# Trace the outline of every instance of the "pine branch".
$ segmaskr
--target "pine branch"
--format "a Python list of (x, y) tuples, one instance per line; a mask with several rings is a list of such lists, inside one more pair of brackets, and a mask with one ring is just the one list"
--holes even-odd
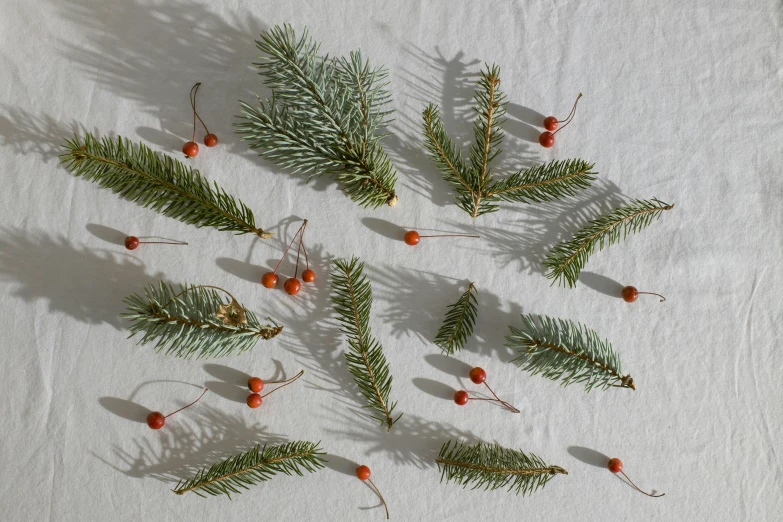
[(457, 302), (449, 306), (444, 322), (437, 333), (434, 343), (440, 347), (443, 353), (451, 355), (463, 348), (468, 339), (472, 334), (477, 315), (477, 302), (475, 285), (471, 282), (466, 292), (462, 294)]
[(501, 152), (500, 147), (504, 137), (502, 127), (506, 120), (506, 96), (499, 90), (500, 78), (499, 66), (493, 65), (482, 71), (474, 97), (476, 117), (474, 121), (474, 132), (475, 142), (469, 146), (469, 162), (465, 163), (459, 150), (454, 144), (444, 129), (439, 110), (434, 104), (429, 104), (423, 112), (424, 141), (429, 155), (445, 180), (450, 183), (457, 194), (457, 205), (474, 218), (484, 214), (497, 211), (499, 201), (530, 203), (543, 202), (575, 195), (579, 190), (589, 187), (596, 175), (592, 170), (593, 165), (578, 159), (551, 162), (514, 173), (502, 181), (494, 181), (491, 163)]
[(628, 375), (622, 375), (621, 362), (608, 341), (600, 339), (597, 333), (581, 324), (566, 320), (540, 316), (538, 325), (532, 315), (522, 315), (523, 329), (518, 329), (511, 326), (506, 346), (518, 351), (518, 357), (512, 361), (533, 375), (540, 374), (544, 377), (553, 380), (561, 380), (563, 386), (575, 383), (584, 383), (587, 393), (594, 388), (606, 389), (613, 387), (636, 389), (635, 381)]
[(366, 407), (375, 411), (369, 415), (390, 430), (402, 414), (394, 418), (393, 413), (397, 403), (390, 400), (392, 381), (389, 365), (384, 355), (382, 345), (372, 336), (369, 324), (372, 299), (372, 289), (367, 279), (363, 274), (364, 265), (356, 256), (349, 261), (338, 259), (333, 262), (334, 268), (332, 279), (332, 299), (342, 330), (348, 337), (349, 350), (345, 354), (348, 368), (363, 395), (367, 401)]
[(231, 296), (231, 300), (226, 303), (216, 287), (183, 285), (178, 292), (161, 280), (157, 285), (150, 284), (143, 295), (134, 294), (123, 299), (129, 308), (122, 316), (131, 321), (129, 338), (141, 332), (143, 337), (136, 343), (143, 346), (154, 341), (156, 352), (183, 358), (219, 357), (240, 354), (253, 348), (259, 339), (269, 340), (282, 332), (283, 326), (262, 325), (254, 314), (243, 307)]
[(558, 244), (551, 250), (543, 264), (550, 270), (545, 277), (572, 287), (576, 285), (580, 272), (596, 248), (601, 250), (624, 239), (630, 234), (636, 233), (658, 219), (663, 212), (674, 207), (655, 198), (651, 200), (634, 200), (627, 205), (616, 209), (590, 222), (569, 241)]
[(251, 486), (267, 481), (279, 473), (303, 476), (302, 471), (314, 472), (323, 468), (326, 461), (322, 456), (326, 454), (320, 449), (320, 444), (306, 441), (297, 441), (270, 447), (258, 445), (248, 451), (234, 456), (224, 461), (202, 469), (194, 477), (179, 482), (172, 491), (180, 496), (190, 491), (204, 498), (208, 495), (216, 496), (224, 494), (231, 498), (231, 494), (239, 494)]
[(297, 37), (289, 24), (264, 32), (256, 43), (264, 55), (258, 64), (259, 72), (273, 92), (272, 100), (258, 100), (257, 108), (241, 102), (240, 122), (235, 123), (236, 131), (268, 160), (294, 173), (300, 173), (309, 176), (332, 175), (340, 183), (348, 196), (363, 207), (376, 208), (384, 204), (392, 206), (398, 201), (395, 193), (396, 171), (379, 141), (383, 136), (378, 131), (389, 124), (391, 96), (388, 89), (388, 73), (382, 68), (372, 68), (359, 51), (352, 52), (349, 58), (332, 59), (318, 55), (319, 45), (312, 40), (305, 29), (301, 37)]
[(263, 239), (274, 235), (256, 227), (252, 211), (243, 203), (227, 193), (214, 182), (213, 186), (195, 170), (168, 156), (158, 154), (143, 144), (135, 144), (128, 139), (104, 137), (100, 141), (88, 132), (83, 141), (76, 135), (73, 140), (66, 140), (66, 152), (60, 156), (62, 164), (77, 177), (83, 177), (113, 191), (120, 196), (131, 201), (137, 202), (162, 214), (199, 227), (208, 226), (241, 234), (254, 233)]
[(473, 489), (493, 490), (508, 487), (506, 491), (513, 491), (517, 494), (527, 495), (543, 487), (557, 474), (567, 474), (566, 470), (558, 466), (550, 466), (534, 454), (526, 454), (522, 451), (504, 448), (496, 444), (477, 443), (471, 446), (461, 441), (447, 441), (442, 447), (436, 460), (441, 476), (441, 481), (454, 481), (464, 487), (471, 485)]

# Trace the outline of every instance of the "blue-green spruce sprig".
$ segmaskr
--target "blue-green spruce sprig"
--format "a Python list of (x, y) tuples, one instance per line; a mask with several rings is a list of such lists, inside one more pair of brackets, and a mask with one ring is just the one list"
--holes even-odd
[(588, 187), (595, 178), (592, 164), (580, 159), (553, 161), (513, 173), (503, 180), (493, 180), (492, 161), (502, 153), (501, 147), (504, 137), (502, 127), (506, 120), (506, 97), (500, 90), (500, 68), (496, 65), (488, 66), (481, 72), (474, 98), (476, 115), (473, 126), (475, 142), (470, 145), (467, 160), (449, 137), (443, 125), (439, 107), (430, 103), (423, 112), (423, 130), (426, 149), (444, 179), (452, 185), (456, 192), (458, 206), (474, 218), (498, 210), (500, 201), (531, 203), (543, 202), (575, 195), (578, 191)]
[(100, 140), (88, 132), (83, 140), (77, 136), (64, 145), (65, 153), (60, 156), (61, 163), (77, 177), (82, 177), (112, 191), (123, 198), (140, 204), (164, 215), (198, 227), (208, 226), (238, 234), (255, 234), (264, 239), (275, 235), (255, 226), (254, 214), (246, 205), (229, 194), (215, 183), (210, 184), (199, 172), (168, 156), (159, 154), (143, 144), (136, 144), (127, 139), (104, 137)]
[[(131, 322), (129, 339), (140, 333), (142, 335), (136, 344), (143, 345), (154, 342), (156, 352), (183, 358), (206, 358), (240, 354), (253, 348), (259, 339), (269, 340), (282, 332), (283, 326), (261, 324), (253, 312), (246, 310), (231, 294), (217, 287), (202, 285), (183, 285), (178, 292), (161, 280), (156, 284), (150, 284), (145, 290), (143, 295), (133, 294), (123, 300), (128, 306), (127, 311), (121, 315)], [(230, 299), (226, 302), (221, 292), (227, 293)]]
[(434, 342), (442, 349), (442, 353), (452, 355), (464, 347), (468, 338), (472, 335), (478, 311), (475, 285), (472, 281), (465, 292), (461, 295), (457, 302), (449, 306), (443, 323), (436, 335)]
[(470, 445), (462, 441), (450, 441), (443, 445), (436, 460), (438, 468), (441, 473), (441, 481), (453, 482), (472, 489), (496, 490), (503, 487), (518, 494), (527, 495), (543, 487), (557, 474), (568, 474), (566, 470), (558, 466), (547, 465), (543, 460), (533, 454), (527, 454), (522, 451), (505, 448), (498, 445), (480, 442)]
[(275, 27), (261, 34), (261, 40), (256, 42), (258, 49), (263, 53), (257, 66), (266, 86), (272, 90), (272, 98), (263, 100), (259, 97), (257, 107), (241, 102), (240, 122), (235, 123), (236, 132), (266, 159), (296, 174), (302, 174), (309, 178), (325, 175), (334, 176), (349, 197), (363, 207), (376, 208), (384, 204), (392, 206), (398, 201), (395, 191), (396, 171), (380, 143), (392, 113), (387, 70), (372, 67), (359, 51), (351, 52), (349, 57), (333, 58), (318, 55), (320, 45), (310, 38), (306, 29), (298, 38), (290, 25)]
[(568, 320), (539, 316), (538, 320), (532, 315), (522, 315), (523, 328), (517, 329), (511, 325), (506, 346), (517, 351), (518, 355), (513, 361), (524, 370), (534, 375), (539, 374), (548, 379), (562, 382), (563, 386), (575, 383), (583, 383), (587, 392), (594, 388), (607, 389), (613, 387), (636, 389), (636, 385), (630, 375), (623, 375), (620, 359), (607, 340), (602, 340), (595, 331), (583, 325)]

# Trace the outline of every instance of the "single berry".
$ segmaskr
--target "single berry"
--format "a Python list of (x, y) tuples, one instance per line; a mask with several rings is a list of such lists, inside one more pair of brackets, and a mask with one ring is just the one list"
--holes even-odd
[(408, 245), (413, 246), (417, 245), (420, 241), (420, 235), (415, 231), (412, 230), (405, 233), (404, 238), (404, 242)]
[(468, 403), (469, 397), (468, 393), (463, 390), (461, 390), (454, 393), (454, 402), (460, 406), (465, 405)]
[(249, 407), (254, 409), (260, 407), (263, 401), (261, 396), (257, 393), (251, 393), (247, 398), (246, 402)]
[(193, 141), (189, 141), (183, 146), (182, 150), (186, 157), (190, 158), (194, 157), (198, 155), (199, 149), (198, 144)]
[(308, 269), (302, 272), (302, 280), (305, 282), (311, 283), (315, 281), (316, 277), (315, 272), (312, 270)]
[(146, 421), (149, 427), (155, 430), (161, 429), (165, 424), (165, 417), (162, 413), (158, 412), (152, 412), (147, 416)]
[(613, 473), (618, 473), (622, 471), (623, 465), (622, 461), (618, 458), (611, 458), (609, 461), (608, 465), (608, 469)]
[(559, 122), (557, 118), (553, 116), (549, 116), (544, 119), (544, 126), (546, 130), (550, 131), (554, 131), (557, 129)]
[(487, 376), (485, 370), (479, 367), (472, 368), (469, 373), (469, 376), (472, 382), (476, 384), (481, 384), (485, 382)]
[(539, 142), (542, 146), (546, 148), (550, 148), (554, 145), (555, 141), (554, 134), (548, 131), (544, 131), (539, 137)]
[(635, 287), (631, 286), (625, 286), (622, 290), (622, 297), (625, 302), (632, 303), (638, 299), (638, 291)]
[(356, 474), (359, 479), (363, 481), (367, 480), (369, 479), (371, 475), (371, 471), (369, 467), (365, 465), (360, 465), (356, 470)]
[(257, 377), (253, 377), (248, 380), (248, 387), (252, 392), (257, 393), (263, 390), (264, 386), (263, 380)]
[(204, 144), (208, 147), (212, 147), (216, 146), (218, 142), (218, 137), (214, 134), (210, 133), (205, 136), (204, 140)]
[(261, 281), (263, 286), (267, 288), (275, 288), (279, 280), (278, 276), (273, 272), (268, 272), (263, 275)]
[(134, 236), (130, 236), (126, 237), (124, 242), (126, 249), (130, 250), (134, 250), (139, 246), (140, 242), (138, 238)]
[(301, 282), (296, 278), (290, 278), (285, 281), (284, 286), (285, 291), (290, 295), (294, 295), (298, 294), (301, 288)]

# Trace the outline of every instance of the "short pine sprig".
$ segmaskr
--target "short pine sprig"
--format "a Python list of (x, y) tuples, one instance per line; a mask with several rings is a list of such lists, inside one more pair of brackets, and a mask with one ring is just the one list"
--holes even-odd
[(239, 494), (253, 486), (270, 479), (279, 473), (303, 476), (303, 471), (314, 472), (324, 467), (326, 460), (321, 456), (326, 454), (320, 448), (320, 444), (306, 441), (297, 441), (270, 447), (258, 445), (250, 450), (227, 459), (208, 468), (203, 468), (192, 478), (180, 481), (172, 491), (179, 495), (192, 492), (204, 498), (208, 495), (215, 496), (224, 494), (231, 498), (231, 494)]
[[(253, 348), (259, 339), (269, 340), (282, 332), (283, 326), (262, 325), (254, 313), (246, 310), (232, 299), (227, 303), (216, 289), (193, 285), (182, 285), (179, 292), (161, 280), (156, 284), (150, 284), (145, 290), (143, 295), (133, 294), (123, 300), (128, 306), (127, 311), (121, 315), (131, 322), (129, 339), (141, 333), (138, 345), (154, 343), (156, 352), (183, 358), (206, 358), (240, 354)], [(227, 321), (221, 312), (236, 306), (246, 321)]]
[(478, 311), (475, 284), (471, 282), (466, 292), (461, 295), (457, 302), (449, 306), (443, 323), (436, 335), (434, 342), (442, 349), (442, 353), (452, 355), (463, 348), (468, 338), (472, 335)]
[(447, 441), (442, 447), (436, 460), (441, 476), (441, 481), (453, 481), (465, 487), (470, 485), (472, 489), (494, 490), (507, 487), (507, 491), (513, 491), (517, 494), (527, 495), (543, 487), (557, 474), (567, 474), (566, 470), (558, 466), (547, 465), (543, 460), (533, 454), (527, 454), (520, 450), (504, 448), (496, 444), (478, 443), (470, 445), (462, 441)]
[(523, 329), (518, 329), (510, 325), (510, 335), (506, 337), (508, 346), (518, 352), (518, 357), (512, 361), (533, 375), (539, 374), (548, 379), (562, 381), (563, 386), (575, 383), (583, 383), (587, 392), (595, 388), (606, 389), (613, 387), (636, 389), (636, 385), (630, 375), (623, 375), (619, 356), (613, 351), (610, 342), (601, 339), (595, 331), (573, 321), (540, 316), (538, 324), (533, 315), (522, 315)]
[(582, 269), (596, 249), (601, 250), (624, 239), (629, 235), (638, 232), (659, 218), (664, 211), (670, 210), (674, 207), (655, 198), (651, 200), (634, 200), (627, 205), (618, 208), (590, 222), (575, 234), (571, 240), (557, 245), (551, 250), (543, 264), (549, 270), (546, 277), (565, 286), (574, 287)]
[(265, 31), (256, 43), (263, 55), (256, 65), (273, 93), (271, 100), (258, 100), (257, 108), (241, 101), (241, 121), (235, 123), (236, 132), (264, 157), (285, 169), (311, 177), (326, 175), (334, 176), (349, 197), (363, 207), (376, 208), (384, 204), (392, 206), (398, 201), (395, 192), (396, 172), (379, 141), (385, 136), (380, 131), (389, 125), (391, 95), (388, 89), (388, 73), (384, 68), (372, 68), (359, 51), (351, 52), (349, 58), (331, 58), (318, 55), (319, 45), (310, 38), (306, 29), (299, 38), (288, 24)]
[(423, 128), (425, 145), (430, 157), (440, 171), (443, 178), (452, 185), (457, 194), (457, 205), (474, 218), (498, 210), (500, 201), (531, 203), (544, 202), (575, 195), (578, 191), (588, 187), (595, 178), (593, 165), (579, 159), (553, 161), (511, 174), (505, 180), (494, 181), (491, 162), (502, 152), (500, 148), (504, 137), (502, 127), (506, 119), (505, 96), (499, 89), (501, 72), (496, 64), (482, 71), (474, 97), (476, 117), (474, 124), (475, 143), (470, 145), (467, 162), (445, 131), (442, 121), (439, 108), (433, 104), (428, 105), (423, 113)]
[(159, 154), (143, 144), (136, 144), (127, 139), (104, 137), (100, 140), (88, 132), (83, 140), (76, 135), (73, 140), (66, 140), (65, 153), (60, 156), (62, 164), (77, 177), (83, 177), (113, 191), (121, 197), (141, 204), (164, 215), (198, 227), (208, 226), (238, 234), (252, 233), (267, 239), (274, 234), (256, 227), (253, 213), (246, 205), (229, 194), (215, 183), (211, 184), (199, 172), (168, 156)]
[(333, 262), (332, 283), (332, 299), (342, 330), (347, 336), (349, 348), (345, 353), (346, 362), (349, 370), (367, 402), (365, 407), (375, 411), (369, 415), (390, 430), (394, 424), (403, 414), (393, 417), (397, 401), (392, 402), (390, 398), (392, 379), (389, 365), (384, 355), (382, 345), (372, 336), (369, 324), (372, 301), (372, 290), (369, 282), (363, 274), (364, 265), (356, 256), (349, 261), (340, 258)]

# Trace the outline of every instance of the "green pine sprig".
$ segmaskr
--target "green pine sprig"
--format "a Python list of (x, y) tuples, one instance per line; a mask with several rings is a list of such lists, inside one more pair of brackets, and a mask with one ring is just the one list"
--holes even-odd
[(349, 58), (332, 58), (318, 55), (320, 45), (310, 38), (306, 29), (299, 38), (289, 25), (275, 27), (261, 34), (261, 40), (255, 43), (263, 55), (257, 65), (265, 83), (273, 92), (272, 99), (259, 99), (257, 108), (241, 101), (241, 121), (235, 123), (236, 132), (264, 157), (285, 169), (311, 177), (326, 175), (334, 176), (349, 197), (363, 207), (376, 208), (384, 204), (392, 206), (398, 201), (395, 191), (396, 171), (379, 141), (385, 136), (380, 131), (390, 123), (390, 93), (388, 89), (388, 73), (384, 68), (372, 68), (359, 51), (351, 52)]
[(472, 334), (477, 315), (477, 302), (475, 284), (471, 282), (466, 292), (461, 295), (457, 302), (449, 306), (443, 323), (436, 335), (434, 342), (442, 349), (442, 353), (452, 355), (463, 348), (468, 339)]
[(229, 294), (231, 299), (225, 303), (218, 287), (189, 285), (180, 286), (180, 292), (175, 292), (172, 286), (160, 281), (156, 284), (151, 284), (146, 288), (143, 295), (135, 294), (125, 297), (124, 302), (128, 305), (127, 312), (121, 315), (131, 321), (129, 338), (141, 333), (138, 345), (154, 343), (156, 352), (183, 358), (195, 358), (218, 357), (240, 354), (253, 348), (259, 339), (269, 340), (282, 332), (283, 326), (261, 324), (255, 314), (245, 309)]
[(581, 324), (566, 320), (540, 316), (538, 324), (533, 315), (522, 315), (523, 329), (518, 329), (510, 325), (510, 335), (506, 337), (508, 347), (518, 351), (518, 357), (512, 361), (533, 375), (539, 374), (548, 379), (562, 381), (563, 386), (575, 383), (583, 383), (587, 392), (595, 388), (607, 389), (613, 387), (636, 389), (636, 385), (630, 375), (623, 375), (620, 359), (607, 340), (601, 340), (597, 333)]
[(224, 494), (231, 498), (231, 494), (239, 494), (250, 487), (269, 480), (279, 473), (303, 476), (303, 471), (314, 472), (324, 468), (326, 460), (321, 456), (326, 454), (320, 449), (320, 444), (306, 441), (297, 441), (270, 447), (258, 445), (246, 452), (236, 455), (210, 467), (201, 469), (194, 477), (179, 482), (172, 492), (180, 495), (192, 492), (204, 498), (208, 495), (215, 496)]
[(372, 301), (372, 290), (369, 282), (363, 274), (364, 265), (356, 256), (349, 261), (337, 258), (333, 263), (332, 282), (332, 299), (342, 330), (347, 336), (349, 348), (345, 353), (346, 362), (349, 370), (367, 402), (366, 408), (375, 411), (369, 415), (390, 430), (394, 424), (403, 414), (394, 417), (395, 401), (391, 401), (390, 396), (392, 384), (392, 378), (389, 365), (383, 352), (383, 346), (372, 336), (369, 324)]
[(517, 172), (500, 181), (494, 181), (491, 162), (502, 152), (501, 147), (504, 136), (502, 127), (506, 119), (506, 96), (499, 90), (500, 80), (500, 69), (496, 64), (482, 71), (474, 97), (476, 117), (474, 121), (474, 143), (470, 145), (467, 161), (449, 137), (443, 125), (438, 107), (430, 103), (423, 112), (424, 141), (429, 155), (440, 171), (443, 178), (453, 186), (457, 194), (457, 205), (474, 218), (498, 210), (498, 201), (532, 203), (549, 201), (575, 195), (579, 190), (589, 187), (595, 176), (593, 165), (579, 159), (554, 161)]
[(659, 218), (664, 211), (671, 210), (674, 206), (654, 198), (650, 200), (634, 200), (627, 205), (618, 208), (590, 222), (575, 234), (571, 240), (557, 245), (551, 250), (543, 264), (549, 271), (545, 276), (556, 282), (572, 287), (576, 285), (580, 272), (596, 249), (601, 250), (624, 239), (629, 235), (638, 232)]
[(507, 487), (507, 491), (513, 491), (517, 494), (527, 495), (543, 487), (557, 474), (567, 474), (566, 470), (558, 466), (550, 466), (534, 454), (527, 454), (522, 451), (504, 448), (496, 444), (478, 443), (470, 445), (462, 441), (450, 441), (443, 445), (436, 460), (441, 476), (441, 481), (453, 481), (465, 487), (471, 485), (473, 489), (493, 490)]
[(83, 177), (113, 191), (121, 197), (139, 203), (164, 215), (198, 227), (208, 226), (238, 234), (253, 233), (264, 239), (274, 235), (256, 227), (253, 213), (246, 205), (229, 194), (215, 183), (211, 184), (199, 172), (168, 156), (159, 154), (143, 144), (135, 144), (128, 139), (104, 137), (100, 140), (88, 132), (83, 140), (76, 135), (73, 140), (66, 140), (65, 153), (60, 156), (62, 164), (77, 177)]

